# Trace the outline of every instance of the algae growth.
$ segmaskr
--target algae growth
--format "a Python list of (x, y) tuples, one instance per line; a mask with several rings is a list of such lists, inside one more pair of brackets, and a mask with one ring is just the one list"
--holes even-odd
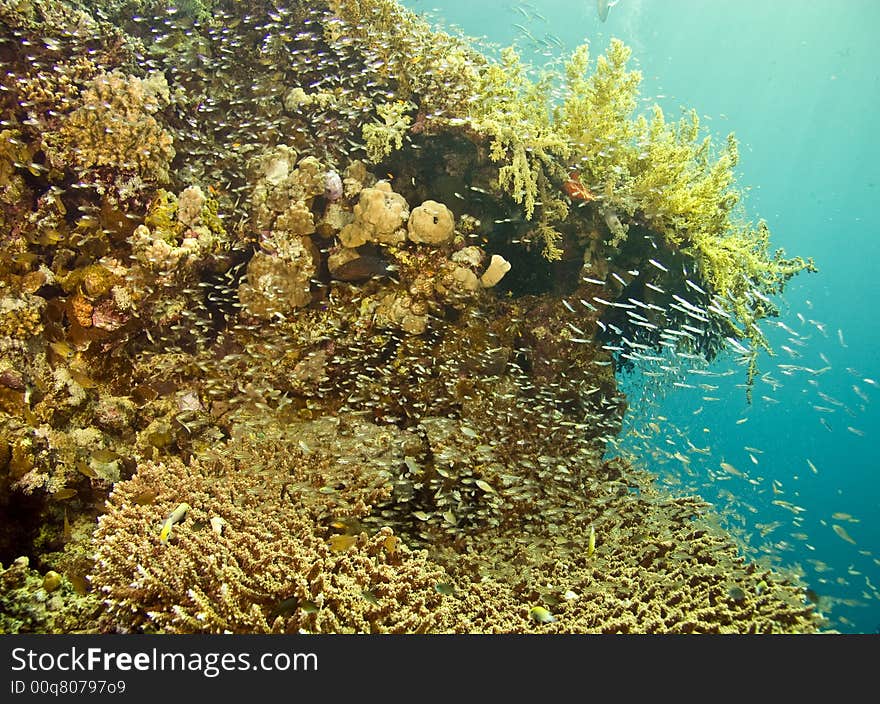
[(716, 152), (692, 115), (668, 125), (658, 108), (649, 117), (633, 115), (640, 74), (627, 68), (631, 50), (615, 40), (592, 67), (586, 47), (576, 50), (562, 74), (533, 77), (512, 49), (491, 60), (462, 39), (434, 29), (393, 2), (106, 2), (99, 13), (54, 0), (0, 1), (1, 55), (7, 69), (0, 98), (0, 243), (0, 492), (4, 631), (206, 632), (811, 632), (823, 623), (794, 576), (744, 560), (700, 498), (666, 495), (640, 467), (604, 457), (627, 408), (614, 371), (680, 351), (709, 361), (728, 348), (754, 361), (764, 341), (758, 322), (776, 312), (769, 297), (812, 261), (768, 254), (769, 233), (737, 211), (735, 139)]

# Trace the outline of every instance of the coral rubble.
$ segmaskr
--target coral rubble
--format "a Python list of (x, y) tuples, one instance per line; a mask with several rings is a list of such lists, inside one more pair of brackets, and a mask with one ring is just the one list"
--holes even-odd
[[(813, 262), (768, 255), (769, 232), (735, 217), (734, 139), (715, 157), (694, 116), (669, 126), (657, 108), (649, 119), (633, 116), (639, 76), (626, 68), (630, 50), (615, 40), (590, 73), (586, 48), (576, 51), (562, 75), (531, 79), (512, 49), (494, 61), (387, 0), (303, 3), (193, 2), (166, 13), (164, 2), (108, 1), (95, 13), (59, 0), (0, 1), (0, 58), (6, 68), (0, 102), (0, 509), (3, 513), (0, 626), (5, 632), (811, 632), (823, 623), (794, 577), (746, 561), (700, 499), (663, 494), (637, 465), (604, 457), (627, 408), (614, 374), (647, 351), (675, 350), (710, 361), (729, 343), (752, 357), (766, 344), (757, 323), (776, 312), (769, 296)], [(550, 105), (554, 80), (566, 86), (562, 104)]]

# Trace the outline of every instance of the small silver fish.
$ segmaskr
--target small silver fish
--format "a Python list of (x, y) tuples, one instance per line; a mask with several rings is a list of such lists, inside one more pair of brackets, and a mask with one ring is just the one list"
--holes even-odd
[(606, 21), (611, 8), (615, 6), (619, 0), (597, 0), (597, 11), (600, 21), (604, 22)]

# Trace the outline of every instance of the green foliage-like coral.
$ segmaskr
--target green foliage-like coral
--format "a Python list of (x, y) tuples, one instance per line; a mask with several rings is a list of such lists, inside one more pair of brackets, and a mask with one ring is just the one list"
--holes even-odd
[(761, 221), (756, 228), (742, 227), (719, 234), (698, 231), (691, 239), (691, 244), (685, 249), (699, 264), (702, 277), (721, 300), (726, 309), (732, 313), (734, 320), (729, 317), (725, 318), (732, 335), (748, 340), (751, 346), (749, 364), (747, 392), (750, 396), (751, 383), (757, 372), (757, 355), (761, 348), (771, 353), (769, 345), (757, 322), (764, 318), (775, 316), (778, 312), (768, 295), (781, 293), (787, 280), (804, 270), (813, 272), (817, 270), (812, 259), (786, 258), (781, 248), (769, 256), (769, 230), (765, 222)]
[(468, 109), (469, 125), (490, 143), (490, 159), (499, 164), (498, 185), (522, 206), (526, 220), (537, 219), (535, 231), (544, 240), (547, 259), (560, 258), (559, 227), (571, 212), (559, 193), (567, 178), (578, 178), (608, 229), (606, 245), (612, 258), (626, 239), (630, 223), (638, 222), (661, 236), (670, 251), (683, 253), (694, 259), (698, 276), (724, 309), (723, 324), (735, 338), (746, 339), (752, 344), (750, 379), (754, 374), (757, 349), (769, 349), (758, 322), (777, 313), (766, 295), (781, 292), (786, 280), (803, 270), (815, 271), (813, 260), (786, 259), (781, 251), (769, 256), (769, 233), (764, 222), (753, 228), (737, 210), (742, 196), (734, 181), (739, 149), (732, 133), (720, 150), (715, 148), (710, 136), (702, 134), (696, 111), (689, 111), (677, 122), (667, 122), (661, 107), (655, 105), (648, 116), (635, 116), (641, 72), (627, 68), (632, 51), (616, 38), (591, 72), (588, 46), (578, 47), (565, 66), (562, 99), (550, 109), (554, 76), (546, 72), (532, 82), (514, 49), (503, 51), (499, 62), (489, 64), (481, 73), (475, 97)]
[(728, 136), (726, 146), (716, 161), (712, 162), (712, 146), (710, 137), (700, 138), (699, 120), (695, 111), (691, 111), (677, 123), (667, 124), (661, 109), (655, 105), (650, 120), (638, 119), (639, 143), (643, 149), (638, 156), (631, 190), (633, 198), (653, 229), (661, 233), (671, 245), (679, 245), (700, 235), (720, 235), (730, 228), (733, 209), (740, 200), (740, 193), (734, 189), (734, 169), (738, 160), (737, 142), (732, 134)]
[(558, 236), (548, 216), (552, 213), (560, 221), (567, 216), (568, 210), (551, 185), (551, 178), (558, 180), (565, 174), (560, 165), (570, 154), (570, 143), (554, 127), (548, 105), (552, 79), (551, 74), (544, 74), (535, 83), (529, 79), (516, 51), (510, 47), (502, 52), (500, 63), (490, 64), (480, 77), (468, 119), (472, 128), (489, 139), (490, 145), (490, 159), (499, 164), (498, 183), (523, 209), (526, 220), (533, 219), (537, 203), (544, 204), (537, 229), (545, 244), (544, 253), (550, 261), (562, 256), (557, 244)]
[(365, 124), (362, 131), (365, 143), (368, 160), (373, 163), (377, 163), (387, 156), (393, 151), (402, 147), (403, 141), (403, 136), (411, 124), (411, 117), (405, 113), (415, 107), (405, 101), (395, 101), (381, 104), (377, 106), (377, 112), (382, 121)]

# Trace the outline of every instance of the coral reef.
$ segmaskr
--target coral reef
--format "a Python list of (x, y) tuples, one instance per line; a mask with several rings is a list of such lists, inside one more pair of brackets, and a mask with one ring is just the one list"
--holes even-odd
[(154, 114), (170, 99), (168, 85), (163, 75), (157, 72), (143, 80), (117, 72), (96, 75), (84, 88), (81, 99), (82, 104), (62, 120), (58, 130), (44, 135), (42, 149), (49, 163), (57, 169), (70, 168), (83, 172), (93, 169), (111, 167), (124, 173), (132, 172), (142, 177), (154, 178), (161, 183), (167, 182), (169, 177), (169, 164), (175, 153), (170, 134), (156, 121)]
[[(649, 350), (674, 349), (709, 361), (732, 341), (752, 358), (766, 345), (759, 322), (777, 312), (769, 298), (813, 262), (769, 252), (769, 232), (739, 216), (734, 139), (717, 156), (693, 115), (669, 125), (660, 111), (634, 117), (640, 74), (626, 69), (631, 50), (614, 40), (591, 72), (587, 48), (577, 49), (561, 75), (532, 76), (513, 49), (492, 60), (458, 37), (435, 30), (391, 0), (304, 3), (188, 2), (167, 13), (163, 2), (107, 1), (93, 14), (59, 0), (0, 1), (0, 53), (6, 70), (0, 101), (0, 507), (7, 530), (1, 541), (0, 626), (6, 632), (811, 632), (823, 623), (794, 577), (746, 562), (699, 498), (666, 494), (633, 462), (603, 459), (628, 407), (614, 374)], [(564, 99), (550, 105), (558, 79)]]
[(101, 605), (94, 595), (80, 595), (69, 580), (51, 570), (42, 575), (30, 568), (27, 556), (15, 559), (6, 569), (0, 564), (0, 634), (63, 632), (74, 630), (93, 619)]

